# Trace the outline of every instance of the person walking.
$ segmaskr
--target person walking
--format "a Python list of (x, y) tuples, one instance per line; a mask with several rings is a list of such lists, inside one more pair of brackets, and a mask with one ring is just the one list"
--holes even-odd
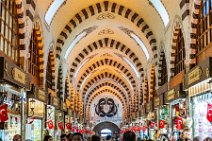
[(124, 133), (123, 136), (123, 141), (136, 141), (136, 137), (135, 133), (131, 131), (128, 131)]
[(53, 141), (53, 140), (52, 136), (48, 135), (45, 136), (43, 141)]

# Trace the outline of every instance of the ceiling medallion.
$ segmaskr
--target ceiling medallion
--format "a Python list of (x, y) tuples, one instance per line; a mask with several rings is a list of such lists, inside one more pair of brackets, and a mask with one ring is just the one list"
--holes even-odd
[(113, 14), (109, 13), (102, 13), (104, 14), (100, 14), (97, 18), (97, 20), (111, 19), (114, 19), (115, 17)]
[(97, 34), (99, 35), (110, 34), (114, 34), (114, 31), (110, 29), (107, 28), (102, 30)]
[(112, 117), (116, 115), (118, 110), (117, 106), (112, 98), (101, 98), (98, 102), (96, 106), (95, 107), (95, 111), (97, 115), (101, 117), (106, 117), (104, 116), (108, 117)]

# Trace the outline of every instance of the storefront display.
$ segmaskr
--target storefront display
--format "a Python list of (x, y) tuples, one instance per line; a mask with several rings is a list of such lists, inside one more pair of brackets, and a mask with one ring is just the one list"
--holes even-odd
[(168, 124), (169, 118), (169, 106), (162, 106), (161, 108), (160, 106), (159, 113), (159, 125), (158, 125), (160, 129), (160, 133), (161, 135), (166, 134), (167, 135), (168, 134), (169, 122)]
[(211, 120), (212, 116), (212, 106), (211, 108), (212, 102), (212, 95), (211, 93), (207, 93), (205, 94), (199, 95), (192, 98), (192, 104), (193, 122), (193, 135), (194, 137), (199, 136), (201, 139), (202, 140), (206, 138), (207, 137), (212, 137), (212, 124)]
[(53, 138), (54, 140), (55, 138), (55, 107), (50, 105), (47, 105), (47, 122), (46, 120), (48, 131), (49, 129), (49, 136), (50, 134)]

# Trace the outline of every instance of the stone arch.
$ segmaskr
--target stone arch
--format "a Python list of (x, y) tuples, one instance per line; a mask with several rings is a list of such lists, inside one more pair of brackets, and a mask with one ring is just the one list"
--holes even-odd
[[(177, 40), (178, 36), (181, 30), (184, 36), (185, 34), (183, 32), (183, 28), (181, 23), (178, 21), (177, 20), (174, 24), (174, 26), (172, 38), (171, 52), (170, 50), (171, 53), (170, 58), (170, 67), (169, 65), (170, 71), (171, 77), (175, 76), (174, 75), (175, 69), (175, 58), (176, 54)], [(184, 37), (184, 41), (185, 43), (185, 39)], [(186, 51), (185, 52), (186, 54)]]
[(101, 66), (101, 67), (106, 65), (110, 65), (118, 69), (124, 73), (129, 79), (133, 87), (136, 87), (136, 82), (129, 70), (127, 69), (121, 64), (120, 63), (109, 58), (103, 58), (105, 59), (98, 60), (94, 63), (87, 68), (89, 69), (85, 69), (87, 70), (83, 73), (78, 82), (77, 85), (78, 90), (80, 89), (78, 88), (82, 85), (81, 84), (86, 77), (87, 76), (93, 72), (91, 71), (93, 71), (97, 68)]
[(89, 54), (96, 50), (100, 49), (104, 47), (112, 49), (115, 49), (119, 51), (124, 52), (125, 55), (128, 56), (129, 60), (130, 58), (136, 66), (142, 78), (143, 74), (143, 69), (144, 71), (142, 64), (139, 60), (137, 56), (130, 48), (118, 41), (110, 38), (103, 38), (105, 39), (101, 39), (92, 43), (83, 49), (74, 60), (75, 61), (71, 64), (70, 71), (70, 80), (73, 77), (76, 70), (80, 64), (86, 57)]
[[(162, 62), (165, 57), (166, 63), (167, 65), (168, 63), (167, 62), (165, 50), (164, 49), (162, 45), (161, 47), (158, 60), (158, 86), (161, 86), (161, 77), (162, 63)], [(168, 66), (167, 68), (167, 78), (168, 76)]]
[(130, 94), (131, 93), (130, 90), (127, 85), (121, 78), (114, 74), (108, 72), (104, 72), (100, 74), (99, 74), (89, 81), (85, 86), (82, 91), (82, 93), (84, 96), (87, 90), (88, 92), (88, 90), (91, 86), (92, 84), (103, 79), (104, 78), (110, 78), (116, 82), (116, 83), (121, 84), (126, 91), (126, 92)]
[(194, 0), (192, 6), (192, 10), (191, 25), (191, 31), (190, 36), (191, 40), (190, 47), (190, 69), (195, 66), (197, 62), (196, 58), (197, 48), (197, 28), (198, 20), (200, 12), (200, 10), (201, 0)]
[(118, 126), (115, 124), (111, 122), (109, 122), (105, 121), (107, 122), (102, 122), (96, 125), (93, 129), (93, 131), (97, 133), (98, 134), (100, 132), (102, 132), (100, 131), (106, 128), (109, 129), (114, 133), (119, 133), (120, 130)]
[[(74, 16), (65, 27), (61, 32), (57, 40), (56, 51), (57, 49), (57, 55), (56, 53), (57, 58), (60, 58), (60, 54), (62, 50), (62, 46), (64, 45), (65, 41), (75, 28), (85, 20), (95, 15), (100, 14), (97, 19), (99, 20), (107, 18), (113, 18), (114, 14), (113, 16), (112, 13), (115, 13), (121, 16), (122, 16), (130, 21), (135, 24), (146, 37), (148, 40), (152, 48), (152, 51), (155, 52), (157, 51), (156, 40), (149, 26), (145, 23), (143, 18), (140, 17), (138, 13), (134, 12), (130, 9), (118, 4), (113, 2), (105, 1), (104, 2), (98, 3), (95, 4), (83, 9)], [(103, 13), (105, 12), (111, 12), (109, 13)]]

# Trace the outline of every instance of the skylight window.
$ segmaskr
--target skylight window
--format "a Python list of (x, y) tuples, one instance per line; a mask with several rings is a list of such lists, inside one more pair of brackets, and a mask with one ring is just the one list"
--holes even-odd
[(65, 60), (67, 60), (67, 58), (69, 55), (74, 46), (83, 38), (87, 35), (87, 32), (85, 31), (81, 33), (76, 37), (75, 38), (68, 48), (65, 54)]
[(128, 63), (135, 73), (138, 78), (139, 78), (139, 72), (138, 74), (136, 67), (127, 59), (129, 58), (124, 57), (123, 59)]
[(57, 11), (63, 3), (65, 0), (54, 0), (54, 1), (49, 8), (45, 16), (45, 21), (46, 21), (49, 26), (53, 18)]
[(131, 32), (130, 35), (139, 45), (142, 49), (147, 59), (147, 61), (150, 57), (149, 53), (147, 49), (141, 40), (138, 36)]
[(150, 1), (157, 11), (162, 19), (165, 27), (168, 25), (169, 21), (169, 17), (168, 13), (165, 8), (161, 1), (162, 0), (150, 0)]

